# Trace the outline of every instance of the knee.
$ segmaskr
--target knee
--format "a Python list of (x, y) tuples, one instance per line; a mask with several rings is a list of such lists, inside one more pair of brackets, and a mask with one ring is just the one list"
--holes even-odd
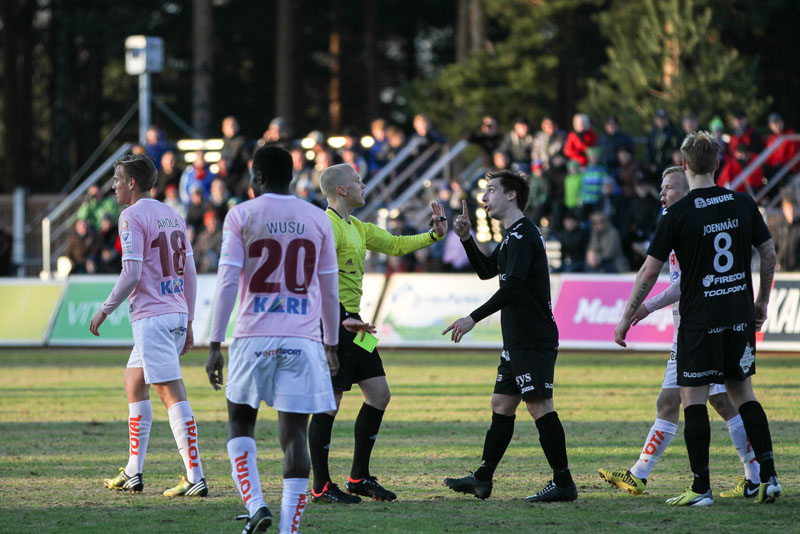
[(658, 418), (670, 421), (679, 419), (681, 400), (679, 396), (659, 396), (656, 402), (657, 416)]
[(368, 404), (380, 410), (385, 411), (391, 399), (391, 393), (388, 387), (383, 390), (372, 393), (366, 400)]
[(515, 415), (516, 411), (516, 406), (510, 405), (509, 403), (498, 400), (493, 398), (491, 402), (491, 408), (492, 412), (509, 417)]

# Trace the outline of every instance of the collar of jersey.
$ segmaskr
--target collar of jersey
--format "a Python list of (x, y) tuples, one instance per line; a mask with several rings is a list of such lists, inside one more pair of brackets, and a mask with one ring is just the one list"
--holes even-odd
[(292, 195), (287, 195), (272, 193), (263, 193), (262, 196), (264, 196), (274, 198), (294, 198), (294, 196)]
[(336, 210), (329, 206), (326, 208), (331, 211), (337, 215), (338, 216), (345, 222), (348, 224), (352, 224), (351, 223), (350, 221), (346, 221)]

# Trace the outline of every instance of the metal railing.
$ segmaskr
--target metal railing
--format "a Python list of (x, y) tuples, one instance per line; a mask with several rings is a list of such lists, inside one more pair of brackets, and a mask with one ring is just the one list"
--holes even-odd
[(785, 134), (777, 138), (776, 141), (764, 150), (749, 164), (745, 167), (727, 187), (732, 190), (736, 190), (744, 182), (750, 177), (750, 175), (763, 165), (766, 160), (779, 148), (786, 142), (791, 142), (800, 141), (800, 134)]
[[(46, 279), (52, 278), (52, 258), (62, 253), (66, 249), (66, 244), (62, 242), (55, 249), (55, 254), (53, 254), (53, 245), (70, 227), (76, 217), (74, 208), (76, 204), (82, 200), (85, 192), (111, 170), (115, 161), (132, 150), (133, 144), (126, 143), (121, 146), (54, 208), (43, 217), (41, 222), (42, 230), (42, 267), (41, 278)], [(69, 210), (73, 213), (60, 223), (56, 222)]]

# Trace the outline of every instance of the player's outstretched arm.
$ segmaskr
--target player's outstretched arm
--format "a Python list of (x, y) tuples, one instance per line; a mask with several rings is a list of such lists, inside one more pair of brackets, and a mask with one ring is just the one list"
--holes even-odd
[(676, 303), (680, 300), (680, 282), (676, 279), (665, 290), (642, 303), (634, 314), (632, 319), (631, 326), (634, 326), (653, 312)]
[(767, 317), (767, 309), (775, 271), (777, 259), (773, 239), (769, 239), (756, 248), (760, 257), (760, 284), (758, 296), (755, 305), (755, 330), (760, 330)]
[(432, 211), (432, 231), (414, 235), (397, 236), (371, 223), (364, 224), (364, 230), (367, 249), (393, 256), (402, 256), (429, 246), (442, 239), (447, 231), (447, 220), (442, 206), (432, 201), (431, 205)]
[(99, 310), (90, 321), (89, 330), (94, 335), (99, 337), (99, 328), (105, 320), (131, 293), (139, 282), (142, 272), (142, 262), (135, 260), (124, 260), (122, 263), (122, 271), (111, 293)]
[(622, 347), (626, 347), (625, 338), (631, 326), (634, 315), (641, 305), (654, 285), (663, 266), (664, 262), (652, 256), (648, 255), (643, 265), (637, 274), (631, 294), (624, 310), (623, 315), (615, 329), (615, 342)]

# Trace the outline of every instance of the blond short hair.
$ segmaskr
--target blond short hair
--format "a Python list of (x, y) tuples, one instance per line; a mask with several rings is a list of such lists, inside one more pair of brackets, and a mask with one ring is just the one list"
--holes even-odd
[(337, 194), (337, 186), (343, 185), (357, 173), (351, 165), (343, 163), (327, 167), (322, 173), (320, 177), (320, 189), (327, 199), (335, 198)]
[(689, 171), (694, 175), (698, 176), (713, 173), (716, 168), (720, 149), (720, 145), (708, 131), (698, 131), (690, 134), (685, 138), (681, 146), (680, 151)]
[(665, 169), (662, 174), (662, 180), (669, 175), (676, 174), (680, 175), (680, 177), (675, 185), (679, 185), (683, 191), (688, 191), (689, 187), (688, 182), (686, 178), (685, 172), (682, 166), (672, 166)]

